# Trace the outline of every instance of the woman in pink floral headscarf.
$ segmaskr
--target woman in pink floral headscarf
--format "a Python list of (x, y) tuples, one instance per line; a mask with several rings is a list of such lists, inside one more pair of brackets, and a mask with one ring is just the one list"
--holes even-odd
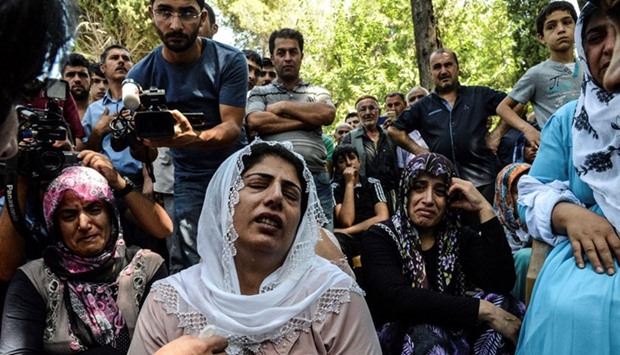
[(32, 261), (19, 269), (9, 287), (2, 324), (2, 337), (0, 341), (0, 353), (22, 353), (26, 351), (35, 353), (62, 354), (87, 351), (91, 353), (123, 354), (127, 352), (139, 310), (152, 282), (167, 275), (162, 257), (149, 251), (127, 247), (124, 241), (112, 190), (104, 177), (92, 168), (77, 166), (68, 168), (49, 185), (43, 200), (43, 213), (53, 243), (46, 250), (42, 259)]

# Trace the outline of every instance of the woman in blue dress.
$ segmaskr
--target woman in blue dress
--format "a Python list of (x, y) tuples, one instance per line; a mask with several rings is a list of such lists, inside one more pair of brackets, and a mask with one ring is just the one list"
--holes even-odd
[(588, 3), (583, 9), (578, 21), (575, 35), (580, 59), (587, 64), (580, 99), (559, 109), (543, 129), (540, 150), (528, 176), (523, 176), (519, 183), (519, 214), (525, 221), (531, 234), (554, 246), (548, 257), (535, 285), (531, 303), (525, 317), (518, 344), (517, 354), (611, 354), (620, 350), (620, 297), (616, 292), (620, 287), (617, 259), (620, 255), (620, 240), (617, 232), (620, 226), (620, 95), (607, 92), (601, 84), (609, 65), (614, 46), (615, 32), (609, 19), (594, 4)]

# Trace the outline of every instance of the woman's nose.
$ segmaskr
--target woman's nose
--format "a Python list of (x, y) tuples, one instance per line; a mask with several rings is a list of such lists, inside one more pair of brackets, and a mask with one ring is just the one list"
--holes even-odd
[(89, 229), (91, 224), (91, 219), (89, 215), (85, 213), (80, 213), (79, 218), (78, 216), (79, 229), (85, 231)]
[(280, 184), (272, 184), (272, 186), (267, 190), (267, 194), (265, 203), (268, 205), (273, 206), (281, 206), (281, 205), (283, 198), (283, 194), (281, 186), (278, 185)]

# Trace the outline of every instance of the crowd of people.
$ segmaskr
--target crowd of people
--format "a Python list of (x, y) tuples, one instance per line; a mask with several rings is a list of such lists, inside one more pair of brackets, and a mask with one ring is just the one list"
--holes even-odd
[[(0, 354), (308, 354), (612, 354), (620, 349), (618, 300), (620, 243), (620, 0), (591, 0), (578, 13), (568, 1), (553, 1), (542, 8), (535, 20), (538, 41), (549, 50), (549, 59), (529, 69), (508, 94), (490, 87), (461, 85), (457, 51), (438, 47), (428, 59), (434, 88), (412, 87), (410, 92), (368, 93), (357, 98), (354, 111), (339, 119), (329, 90), (301, 78), (305, 39), (297, 29), (280, 28), (269, 37), (269, 55), (238, 49), (212, 39), (219, 29), (213, 9), (203, 0), (151, 0), (147, 9), (162, 43), (136, 64), (125, 46), (113, 43), (98, 53), (65, 55), (59, 66), (67, 95), (49, 94), (58, 82), (37, 80), (40, 73), (48, 73), (72, 36), (77, 6), (72, 0), (7, 0), (0, 3), (0, 40), (7, 53), (0, 62), (15, 69), (0, 75), (0, 159), (6, 161), (0, 221), (0, 273), (2, 313)], [(145, 89), (138, 100), (156, 100), (162, 112), (148, 112), (168, 125), (147, 134), (138, 129), (145, 115), (126, 83)], [(530, 296), (526, 281), (534, 240), (551, 247)], [(32, 122), (43, 114), (62, 123), (41, 128)], [(51, 170), (43, 152), (62, 157), (60, 167)]]

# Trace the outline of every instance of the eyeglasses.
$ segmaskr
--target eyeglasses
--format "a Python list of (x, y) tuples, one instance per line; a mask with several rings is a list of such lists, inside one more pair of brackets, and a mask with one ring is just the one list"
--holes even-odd
[(172, 10), (153, 10), (153, 12), (157, 18), (166, 21), (170, 21), (174, 17), (178, 17), (180, 21), (188, 23), (196, 21), (200, 16), (201, 14), (191, 10), (184, 10), (180, 12), (170, 11)]
[(378, 110), (378, 107), (376, 106), (363, 106), (365, 107), (361, 107), (356, 111), (359, 112), (363, 112), (367, 111), (374, 112)]

